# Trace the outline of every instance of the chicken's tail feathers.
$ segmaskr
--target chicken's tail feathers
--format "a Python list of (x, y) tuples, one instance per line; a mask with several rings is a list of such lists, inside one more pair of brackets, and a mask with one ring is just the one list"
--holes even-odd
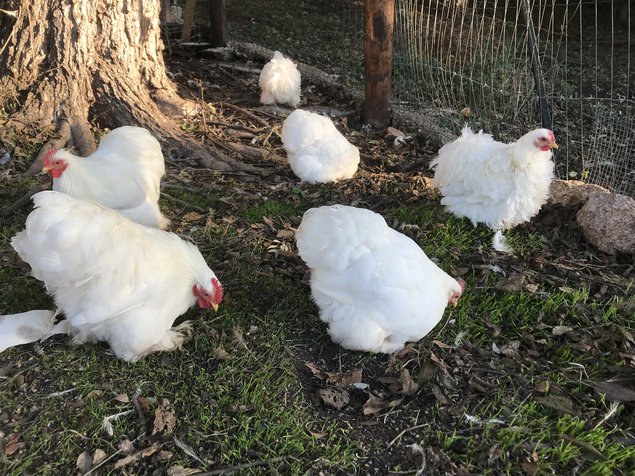
[(501, 230), (497, 230), (493, 237), (492, 241), (492, 245), (495, 250), (504, 253), (513, 253), (514, 251), (512, 247), (507, 244), (507, 241), (503, 234)]
[(55, 312), (48, 310), (35, 310), (17, 314), (0, 316), (0, 352), (12, 347), (37, 341), (42, 341), (55, 334), (62, 333), (68, 333), (68, 325), (61, 325), (65, 320), (55, 326)]

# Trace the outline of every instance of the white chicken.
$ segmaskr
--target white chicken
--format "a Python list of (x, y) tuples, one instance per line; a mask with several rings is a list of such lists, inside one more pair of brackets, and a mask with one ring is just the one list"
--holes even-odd
[(189, 322), (171, 328), (176, 318), (197, 302), (201, 308), (217, 309), (223, 295), (223, 288), (197, 248), (174, 234), (136, 224), (118, 213), (93, 202), (82, 200), (54, 191), (44, 191), (33, 196), (35, 208), (27, 218), (25, 230), (16, 234), (10, 244), (31, 267), (33, 276), (42, 281), (64, 314), (75, 343), (91, 341), (107, 341), (117, 357), (127, 361), (134, 361), (152, 352), (173, 350), (181, 346), (190, 327)]
[(495, 141), (492, 136), (481, 131), (476, 134), (467, 125), (457, 140), (444, 145), (430, 165), (434, 172), (434, 183), (443, 196), (441, 203), (456, 216), (469, 218), (475, 227), (478, 221), (497, 231), (494, 240), (494, 247), (501, 251), (511, 251), (504, 242), (502, 231), (529, 220), (537, 213), (548, 198), (550, 184), (554, 177), (554, 166), (551, 148), (558, 148), (553, 132), (547, 129), (537, 129), (526, 134), (515, 142), (508, 144)]
[(303, 181), (310, 183), (321, 183), (332, 182), (352, 178), (356, 172), (360, 161), (359, 150), (346, 139), (337, 129), (330, 119), (319, 114), (297, 109), (284, 120), (281, 136), (289, 164), (293, 172)]
[(319, 308), (321, 320), (329, 324), (329, 333), (333, 341), (348, 349), (391, 353), (401, 350), (407, 341), (417, 341), (430, 332), (440, 320), (448, 303), (456, 304), (464, 289), (464, 284), (451, 277), (433, 263), (413, 240), (389, 227), (382, 216), (369, 210), (340, 205), (332, 205), (307, 210), (296, 233), (299, 254), (311, 270), (311, 294)]
[(261, 103), (266, 105), (273, 104), (288, 104), (295, 108), (300, 103), (301, 87), (301, 75), (295, 63), (289, 59), (284, 57), (281, 52), (275, 51), (273, 57), (262, 69), (259, 78), (259, 85), (261, 89), (261, 95), (260, 99)]
[(165, 164), (160, 144), (145, 128), (125, 126), (114, 129), (103, 136), (96, 151), (92, 154), (84, 158), (76, 156), (65, 150), (52, 149), (45, 155), (43, 172), (48, 173), (53, 177), (53, 190), (62, 192), (77, 198), (96, 201), (102, 205), (116, 210), (130, 219), (143, 225), (164, 228), (169, 224), (169, 220), (161, 213), (158, 204), (160, 193), (160, 181), (165, 172)]

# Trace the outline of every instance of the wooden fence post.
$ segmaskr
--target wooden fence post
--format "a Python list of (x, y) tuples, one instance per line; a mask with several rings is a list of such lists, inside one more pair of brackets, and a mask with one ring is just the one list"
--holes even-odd
[(390, 109), (392, 62), (394, 15), (395, 0), (365, 0), (364, 17), (364, 50), (365, 72), (365, 99), (364, 110), (365, 122), (379, 128), (384, 128), (388, 126), (390, 121)]
[(210, 35), (209, 39), (212, 47), (219, 47), (226, 46), (226, 0), (208, 0), (209, 9), (210, 31)]

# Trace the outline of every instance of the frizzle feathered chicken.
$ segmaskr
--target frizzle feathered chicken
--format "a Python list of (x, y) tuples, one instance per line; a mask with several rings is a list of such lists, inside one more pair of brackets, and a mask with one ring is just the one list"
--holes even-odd
[(301, 87), (301, 75), (296, 66), (290, 59), (284, 57), (281, 52), (275, 51), (273, 57), (262, 69), (259, 78), (259, 85), (261, 89), (261, 93), (260, 100), (262, 104), (288, 104), (295, 108), (300, 103)]
[(537, 129), (526, 134), (515, 142), (508, 144), (495, 141), (490, 134), (472, 132), (471, 128), (466, 126), (457, 140), (444, 145), (429, 166), (434, 169), (434, 183), (443, 196), (441, 203), (456, 216), (469, 218), (475, 226), (479, 221), (497, 231), (495, 238), (495, 248), (508, 251), (501, 232), (531, 219), (548, 199), (550, 184), (554, 177), (554, 166), (551, 148), (557, 148), (553, 132), (547, 129)]

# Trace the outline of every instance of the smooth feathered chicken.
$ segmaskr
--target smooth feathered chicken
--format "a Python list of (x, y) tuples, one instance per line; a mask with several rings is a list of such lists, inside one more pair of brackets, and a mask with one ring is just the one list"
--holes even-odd
[(529, 132), (513, 143), (507, 144), (495, 141), (492, 136), (481, 131), (475, 134), (467, 125), (457, 140), (444, 145), (429, 166), (434, 169), (434, 183), (443, 196), (441, 203), (456, 216), (469, 218), (475, 226), (480, 221), (496, 231), (495, 244), (500, 238), (501, 251), (505, 248), (501, 232), (531, 219), (548, 199), (550, 184), (554, 177), (554, 166), (551, 148), (557, 148), (553, 132), (547, 129), (539, 129)]
[(302, 110), (296, 110), (284, 120), (281, 137), (291, 169), (301, 180), (310, 183), (318, 183), (332, 182), (352, 178), (356, 172), (360, 161), (359, 150), (346, 139), (337, 129), (330, 119), (321, 115)]
[(118, 213), (93, 202), (77, 199), (58, 192), (44, 191), (33, 196), (35, 208), (27, 218), (25, 230), (15, 235), (10, 243), (22, 259), (31, 266), (33, 276), (42, 281), (65, 316), (75, 343), (91, 341), (107, 341), (118, 358), (134, 361), (151, 352), (174, 350), (182, 345), (190, 326), (189, 322), (172, 329), (174, 320), (197, 302), (201, 308), (217, 309), (223, 295), (223, 288), (197, 248), (174, 234), (136, 224)]
[(452, 278), (431, 261), (414, 241), (389, 227), (380, 215), (369, 210), (340, 205), (308, 209), (304, 215), (296, 236), (299, 254), (311, 270), (311, 294), (320, 310), (320, 318), (329, 325), (329, 333), (333, 341), (349, 349), (388, 353), (402, 349), (407, 341), (417, 341), (430, 332), (440, 320), (448, 303), (456, 304), (464, 289), (464, 283)]
[(301, 75), (297, 68), (295, 63), (289, 59), (284, 57), (281, 52), (275, 51), (273, 57), (263, 68), (259, 77), (259, 85), (261, 89), (261, 95), (260, 100), (262, 104), (288, 104), (295, 108), (300, 103), (301, 87)]
[(53, 178), (53, 190), (62, 192), (77, 198), (91, 200), (118, 211), (123, 215), (140, 224), (164, 229), (170, 222), (161, 212), (158, 205), (160, 193), (160, 181), (165, 172), (164, 159), (159, 142), (145, 129), (131, 126), (124, 126), (113, 130), (104, 135), (96, 151), (92, 154), (84, 158), (76, 156), (65, 150), (52, 149), (45, 155), (43, 172), (49, 173)]

